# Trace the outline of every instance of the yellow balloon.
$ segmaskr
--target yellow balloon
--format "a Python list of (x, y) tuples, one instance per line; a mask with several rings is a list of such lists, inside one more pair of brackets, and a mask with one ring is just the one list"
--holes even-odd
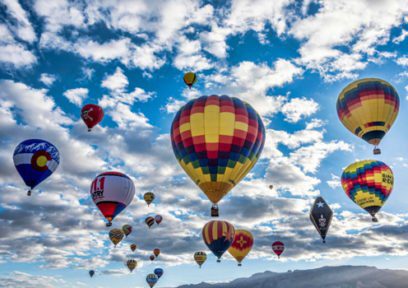
[(191, 72), (187, 72), (186, 74), (185, 72), (183, 79), (186, 85), (190, 88), (192, 87), (195, 82), (196, 84), (197, 79), (197, 75), (195, 73)]
[[(391, 127), (397, 117), (400, 103), (398, 94), (394, 87), (384, 80), (373, 78), (367, 78), (359, 80), (353, 82), (343, 89), (339, 95), (337, 102), (337, 112), (340, 120), (349, 131), (371, 144), (376, 146), (380, 144), (381, 140)], [(380, 150), (376, 148), (373, 154), (379, 154)]]
[(137, 261), (133, 259), (129, 259), (126, 264), (128, 268), (130, 271), (131, 273), (137, 266)]
[(249, 231), (240, 229), (236, 230), (235, 229), (235, 233), (234, 240), (228, 251), (238, 262), (238, 266), (241, 266), (241, 263), (251, 250), (253, 245), (254, 241), (253, 235)]
[(197, 252), (195, 252), (194, 257), (195, 262), (199, 265), (200, 269), (202, 265), (207, 259), (207, 256), (205, 252), (199, 251)]

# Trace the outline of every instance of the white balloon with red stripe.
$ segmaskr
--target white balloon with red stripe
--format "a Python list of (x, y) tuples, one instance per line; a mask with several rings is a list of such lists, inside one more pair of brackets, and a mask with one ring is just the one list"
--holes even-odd
[(112, 220), (128, 206), (133, 200), (135, 193), (135, 188), (132, 180), (125, 174), (118, 172), (110, 171), (112, 172), (106, 172), (99, 175), (94, 179), (91, 185), (90, 193), (94, 202), (103, 215), (108, 220), (107, 226), (112, 226)]

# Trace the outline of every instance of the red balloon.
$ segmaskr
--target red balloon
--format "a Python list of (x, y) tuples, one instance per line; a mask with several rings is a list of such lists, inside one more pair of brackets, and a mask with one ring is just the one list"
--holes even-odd
[(82, 108), (81, 113), (81, 117), (84, 122), (87, 126), (89, 132), (96, 125), (101, 122), (104, 116), (103, 108), (95, 104), (87, 104)]
[(284, 243), (279, 241), (277, 241), (272, 244), (272, 248), (273, 252), (278, 256), (278, 259), (283, 252), (284, 250)]

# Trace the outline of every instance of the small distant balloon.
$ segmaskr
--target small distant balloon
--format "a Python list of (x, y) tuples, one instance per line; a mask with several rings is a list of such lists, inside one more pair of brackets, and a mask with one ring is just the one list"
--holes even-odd
[(194, 253), (194, 258), (195, 262), (199, 265), (200, 269), (202, 265), (207, 259), (207, 256), (205, 252), (201, 251), (199, 251)]
[(94, 276), (95, 272), (94, 270), (89, 270), (89, 276), (92, 278)]
[(121, 229), (113, 228), (115, 229), (111, 229), (109, 233), (109, 237), (111, 241), (114, 244), (115, 248), (117, 244), (121, 242), (124, 237), (124, 234), (122, 230)]
[(154, 225), (155, 221), (156, 220), (152, 217), (150, 216), (146, 218), (145, 221), (145, 222), (149, 228)]
[(158, 225), (162, 222), (163, 218), (161, 215), (156, 215), (155, 217), (155, 221)]
[(131, 244), (130, 247), (131, 251), (133, 252), (137, 249), (137, 245), (135, 244)]
[(13, 158), (14, 164), (18, 172), (25, 183), (30, 188), (27, 193), (29, 197), (31, 194), (31, 190), (51, 175), (57, 168), (60, 161), (59, 152), (54, 145), (47, 141), (39, 139), (29, 139), (18, 144), (14, 151)]
[(272, 249), (274, 253), (278, 256), (279, 259), (280, 257), (280, 256), (284, 251), (285, 247), (284, 249), (284, 243), (280, 241), (275, 241), (272, 245)]
[(129, 259), (126, 264), (130, 272), (132, 272), (137, 266), (137, 261), (134, 259)]
[(235, 231), (234, 227), (229, 222), (225, 221), (220, 221), (211, 221), (206, 224), (205, 225), (202, 230), (202, 235), (204, 242), (207, 246), (213, 253), (218, 259), (217, 262), (221, 262), (220, 258), (228, 249), (231, 245), (234, 239)]
[(154, 201), (155, 197), (154, 193), (152, 192), (146, 192), (144, 195), (144, 199), (148, 206)]
[(195, 84), (197, 80), (197, 76), (196, 73), (192, 72), (187, 72), (186, 74), (185, 72), (183, 79), (185, 84), (191, 89), (191, 87)]
[(234, 239), (231, 245), (228, 250), (229, 253), (237, 260), (238, 264), (238, 266), (242, 266), (242, 264), (241, 263), (251, 250), (254, 243), (254, 239), (252, 233), (246, 230), (240, 229), (236, 229), (235, 232)]
[(164, 272), (165, 271), (161, 268), (157, 268), (154, 270), (154, 274), (157, 275), (158, 278), (160, 279)]
[(82, 108), (81, 113), (81, 117), (84, 122), (88, 128), (89, 133), (90, 132), (94, 126), (101, 122), (104, 116), (103, 108), (95, 104), (87, 104)]
[(273, 190), (274, 186), (273, 185), (269, 185), (269, 189)]
[(150, 288), (154, 287), (154, 286), (157, 282), (158, 281), (158, 277), (157, 275), (152, 273), (153, 274), (148, 274), (146, 278), (146, 281), (150, 287)]
[(126, 237), (131, 234), (132, 230), (132, 226), (127, 224), (126, 224), (122, 226), (122, 229)]
[(160, 249), (159, 248), (155, 248), (153, 251), (153, 255), (154, 254), (156, 258), (160, 255)]
[(149, 258), (152, 262), (153, 261), (155, 260), (155, 256), (153, 254), (149, 256)]

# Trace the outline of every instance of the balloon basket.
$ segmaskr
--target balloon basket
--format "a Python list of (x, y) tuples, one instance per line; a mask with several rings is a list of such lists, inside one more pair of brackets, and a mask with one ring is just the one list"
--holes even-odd
[(27, 196), (31, 196), (32, 193), (31, 189), (27, 191)]
[(91, 132), (91, 128), (88, 128), (88, 132)]
[(214, 217), (219, 217), (219, 209), (217, 205), (213, 205), (211, 209), (211, 216)]
[(106, 222), (106, 227), (111, 227), (112, 225), (111, 221), (110, 223), (109, 221), (107, 224)]
[(381, 154), (381, 150), (378, 148), (374, 148), (373, 150), (373, 154), (376, 155), (380, 155)]
[(372, 218), (372, 222), (377, 223), (378, 221), (378, 220), (374, 215)]
[(222, 261), (219, 259), (218, 258), (216, 262), (219, 263)]
[(238, 266), (241, 267), (243, 265), (240, 263), (238, 263)]

